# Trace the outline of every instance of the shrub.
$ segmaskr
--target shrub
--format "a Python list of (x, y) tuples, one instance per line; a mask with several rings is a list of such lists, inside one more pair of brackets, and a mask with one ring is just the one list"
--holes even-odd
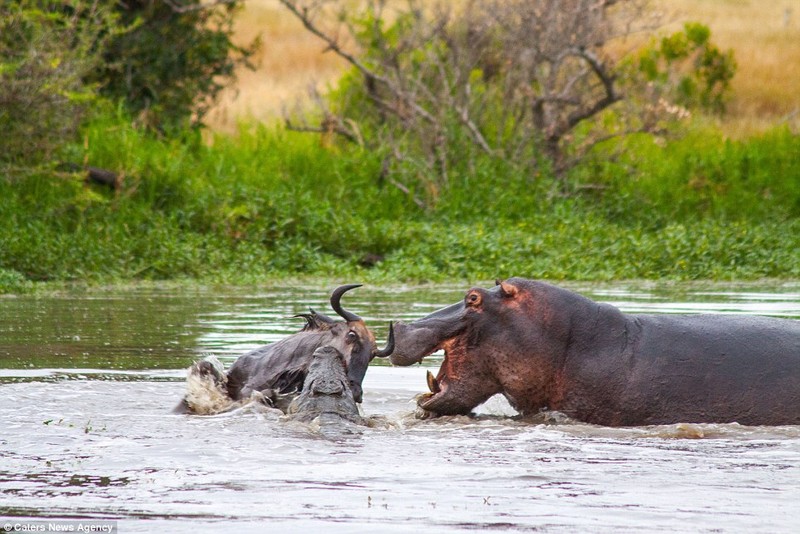
[(730, 92), (730, 83), (736, 71), (736, 63), (731, 50), (723, 52), (710, 41), (711, 31), (706, 25), (694, 22), (684, 24), (684, 30), (665, 37), (645, 48), (639, 55), (639, 69), (648, 81), (660, 86), (667, 96), (683, 106), (699, 108), (709, 111), (720, 113), (724, 112), (726, 100)]
[(200, 0), (118, 0), (114, 5), (120, 20), (130, 30), (116, 36), (104, 50), (104, 64), (93, 79), (102, 84), (102, 93), (115, 100), (122, 100), (131, 112), (143, 124), (163, 131), (200, 123), (221, 89), (234, 80), (236, 67), (241, 64), (249, 65), (248, 60), (258, 45), (258, 40), (246, 46), (237, 46), (232, 40), (234, 15), (242, 3), (238, 0), (203, 5)]
[(97, 2), (77, 0), (68, 4), (58, 0), (10, 0), (0, 4), (0, 132), (0, 162), (7, 174), (46, 161), (66, 143), (72, 141), (88, 107), (95, 99), (95, 86), (85, 83), (85, 78), (100, 65), (100, 53), (106, 40), (118, 34), (119, 26), (110, 10)]
[(702, 25), (687, 25), (684, 33), (665, 39), (660, 48), (654, 48), (638, 70), (630, 68), (631, 61), (607, 53), (615, 41), (648, 24), (642, 2), (598, 2), (594, 0), (516, 0), (469, 2), (456, 8), (443, 3), (431, 8), (413, 0), (389, 14), (386, 2), (372, 0), (363, 11), (354, 10), (349, 3), (332, 12), (329, 3), (322, 4), (291, 0), (280, 1), (311, 30), (354, 67), (324, 105), (318, 128), (292, 119), (290, 128), (336, 134), (368, 146), (384, 156), (382, 179), (410, 195), (420, 207), (433, 207), (458, 176), (471, 175), (488, 160), (508, 161), (530, 185), (542, 177), (555, 177), (555, 192), (563, 194), (573, 190), (567, 180), (570, 170), (606, 141), (633, 133), (662, 133), (671, 122), (685, 117), (664, 90), (648, 90), (657, 76), (668, 86), (679, 63), (694, 60), (677, 85), (683, 100), (694, 98), (709, 106), (720, 105), (733, 68), (732, 56), (720, 53), (709, 41), (709, 32)]

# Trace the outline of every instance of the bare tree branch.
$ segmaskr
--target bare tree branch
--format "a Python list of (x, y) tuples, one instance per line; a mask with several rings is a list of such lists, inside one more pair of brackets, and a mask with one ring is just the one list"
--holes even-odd
[(411, 99), (407, 98), (404, 92), (400, 90), (397, 84), (392, 82), (384, 76), (369, 68), (354, 55), (346, 51), (339, 45), (338, 41), (327, 34), (315, 25), (311, 19), (307, 8), (298, 7), (298, 3), (288, 0), (278, 0), (283, 5), (300, 20), (304, 27), (313, 34), (323, 40), (327, 45), (327, 49), (334, 52), (356, 68), (367, 78), (382, 83), (407, 105), (411, 107), (421, 116), (430, 122), (435, 122), (433, 116)]
[(335, 133), (351, 141), (362, 132), (370, 139), (363, 141), (387, 154), (380, 181), (391, 184), (421, 206), (430, 206), (449, 181), (449, 175), (471, 169), (478, 157), (503, 158), (533, 176), (540, 176), (539, 167), (545, 159), (559, 174), (584, 157), (597, 144), (628, 131), (653, 131), (659, 106), (646, 104), (636, 117), (624, 106), (609, 128), (598, 119), (605, 110), (623, 99), (622, 83), (617, 79), (617, 63), (600, 55), (611, 40), (634, 31), (631, 17), (640, 16), (643, 0), (489, 0), (469, 2), (453, 11), (447, 3), (441, 9), (419, 0), (409, 0), (393, 14), (385, 13), (386, 0), (365, 0), (367, 12), (356, 12), (349, 2), (330, 19), (314, 0), (279, 0), (310, 32), (320, 38), (328, 49), (349, 63), (363, 78), (363, 86), (345, 94), (353, 97), (355, 102), (339, 102), (340, 113), (331, 113), (322, 101), (323, 124), (314, 126), (287, 120), (287, 127), (325, 133)]
[(332, 51), (354, 66), (365, 75), (387, 83), (385, 79), (367, 67), (354, 55), (347, 52), (339, 45), (338, 41), (327, 34), (317, 27), (312, 21), (307, 7), (300, 7), (297, 2), (286, 0), (280, 0), (278, 1), (294, 14), (307, 30), (324, 41), (327, 46), (327, 50)]
[(184, 13), (214, 8), (223, 5), (230, 5), (238, 3), (244, 0), (212, 0), (208, 3), (188, 4), (184, 4), (177, 0), (163, 0), (165, 4), (167, 4), (174, 13)]
[(621, 99), (621, 97), (617, 92), (614, 83), (614, 77), (606, 68), (596, 55), (587, 50), (579, 48), (571, 48), (571, 53), (584, 59), (589, 65), (602, 84), (605, 92), (604, 96), (598, 99), (592, 104), (569, 114), (564, 121), (554, 127), (550, 136), (560, 138), (568, 131), (572, 129), (578, 124), (586, 119), (596, 115), (603, 110)]
[(322, 126), (312, 126), (307, 124), (296, 124), (287, 118), (284, 122), (285, 128), (290, 131), (329, 134), (335, 133), (343, 137), (349, 141), (356, 144), (361, 144), (361, 140), (352, 132), (337, 121), (333, 120), (323, 121)]

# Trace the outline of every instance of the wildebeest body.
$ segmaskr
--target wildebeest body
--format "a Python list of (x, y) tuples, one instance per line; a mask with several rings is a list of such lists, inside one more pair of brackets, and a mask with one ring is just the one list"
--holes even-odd
[(284, 410), (294, 396), (303, 389), (305, 377), (316, 349), (325, 346), (331, 346), (343, 356), (350, 389), (355, 402), (361, 402), (362, 394), (361, 384), (370, 361), (374, 358), (387, 356), (392, 348), (392, 329), (390, 324), (389, 342), (384, 350), (378, 350), (374, 336), (360, 317), (342, 308), (340, 298), (347, 291), (360, 286), (352, 284), (338, 287), (331, 295), (331, 306), (344, 321), (336, 320), (312, 310), (299, 316), (305, 318), (306, 324), (302, 330), (282, 340), (251, 351), (240, 356), (226, 372), (210, 358), (195, 363), (190, 369), (187, 381), (187, 393), (175, 411), (179, 413), (209, 414), (227, 410), (252, 399), (257, 399)]

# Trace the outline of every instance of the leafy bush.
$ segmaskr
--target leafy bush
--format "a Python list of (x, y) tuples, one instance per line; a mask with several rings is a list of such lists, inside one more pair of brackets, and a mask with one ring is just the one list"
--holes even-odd
[(705, 24), (695, 23), (685, 23), (683, 31), (665, 37), (645, 48), (639, 55), (639, 69), (648, 81), (659, 85), (666, 92), (668, 96), (682, 106), (699, 108), (720, 113), (724, 111), (726, 100), (730, 92), (730, 83), (736, 71), (736, 63), (731, 50), (723, 52), (710, 41), (711, 31)]
[(98, 68), (101, 61), (100, 52), (107, 40), (119, 34), (119, 27), (114, 16), (108, 8), (96, 2), (77, 0), (68, 4), (58, 0), (9, 0), (0, 4), (0, 132), (0, 165), (5, 164), (5, 172), (18, 171), (27, 165), (45, 162), (66, 143), (72, 141), (88, 107), (95, 99), (95, 87), (85, 82), (86, 77)]
[(16, 271), (0, 268), (0, 294), (9, 293), (22, 293), (32, 290), (32, 283), (26, 279), (22, 274)]
[(236, 66), (246, 63), (258, 45), (257, 41), (247, 46), (238, 46), (232, 42), (233, 18), (242, 2), (236, 1), (227, 2), (222, 5), (205, 5), (199, 0), (120, 0), (113, 3), (121, 22), (129, 30), (116, 36), (104, 49), (104, 65), (93, 78), (102, 85), (102, 93), (115, 100), (122, 100), (131, 112), (142, 124), (162, 130), (173, 130), (191, 124), (199, 124), (221, 89), (234, 80)]
[[(612, 7), (616, 2), (537, 0), (471, 2), (456, 9), (442, 3), (430, 8), (413, 0), (389, 14), (385, 2), (374, 0), (360, 11), (343, 2), (335, 14), (303, 1), (281, 0), (310, 29), (353, 66), (353, 71), (332, 97), (317, 131), (338, 133), (351, 140), (365, 143), (385, 156), (384, 180), (410, 195), (421, 207), (432, 207), (459, 174), (470, 174), (484, 159), (512, 161), (519, 173), (532, 181), (543, 173), (560, 175), (582, 157), (605, 134), (598, 118), (623, 98), (614, 71), (615, 63), (603, 50), (614, 39), (627, 33), (634, 25), (642, 2), (632, 1)], [(357, 53), (347, 51), (347, 42), (338, 36), (347, 31)], [(331, 21), (343, 21), (340, 28), (331, 28)], [(636, 128), (647, 129), (641, 122)]]
[[(635, 133), (661, 133), (679, 119), (686, 118), (674, 101), (689, 102), (692, 98), (708, 106), (720, 106), (734, 67), (731, 55), (722, 53), (710, 43), (710, 32), (702, 25), (688, 25), (683, 33), (664, 39), (660, 46), (643, 55), (638, 68), (631, 68), (631, 60), (608, 54), (615, 41), (647, 24), (642, 2), (598, 2), (591, 0), (515, 0), (471, 2), (457, 8), (442, 3), (431, 7), (413, 0), (391, 12), (383, 0), (368, 1), (361, 11), (344, 2), (319, 3), (296, 0), (280, 0), (284, 5), (354, 68), (322, 106), (322, 118), (317, 128), (292, 120), (289, 127), (336, 134), (375, 150), (385, 158), (381, 179), (410, 195), (419, 206), (431, 209), (463, 175), (475, 175), (475, 169), (494, 159), (511, 164), (529, 185), (549, 177), (554, 190), (561, 195), (572, 191), (568, 172), (606, 141)], [(674, 95), (663, 89), (652, 90), (656, 80), (666, 88), (680, 75)]]
[[(36, 172), (43, 164), (53, 168), (60, 158), (58, 152), (73, 141), (88, 111), (105, 107), (101, 93), (114, 100), (121, 99), (139, 122), (163, 131), (170, 130), (181, 139), (180, 127), (199, 123), (220, 89), (233, 78), (234, 68), (247, 59), (254, 48), (236, 46), (231, 42), (233, 14), (239, 2), (230, 2), (222, 6), (207, 6), (196, 0), (153, 1), (149, 0), (102, 1), (94, 0), (9, 0), (0, 4), (0, 130), (0, 170), (7, 176)], [(87, 162), (82, 158), (71, 158), (71, 164)]]

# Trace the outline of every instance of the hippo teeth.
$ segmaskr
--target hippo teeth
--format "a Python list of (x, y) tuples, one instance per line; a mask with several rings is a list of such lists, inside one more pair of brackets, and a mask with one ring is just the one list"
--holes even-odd
[(437, 379), (433, 375), (430, 371), (427, 371), (427, 383), (429, 390), (435, 394), (441, 392), (440, 386)]

